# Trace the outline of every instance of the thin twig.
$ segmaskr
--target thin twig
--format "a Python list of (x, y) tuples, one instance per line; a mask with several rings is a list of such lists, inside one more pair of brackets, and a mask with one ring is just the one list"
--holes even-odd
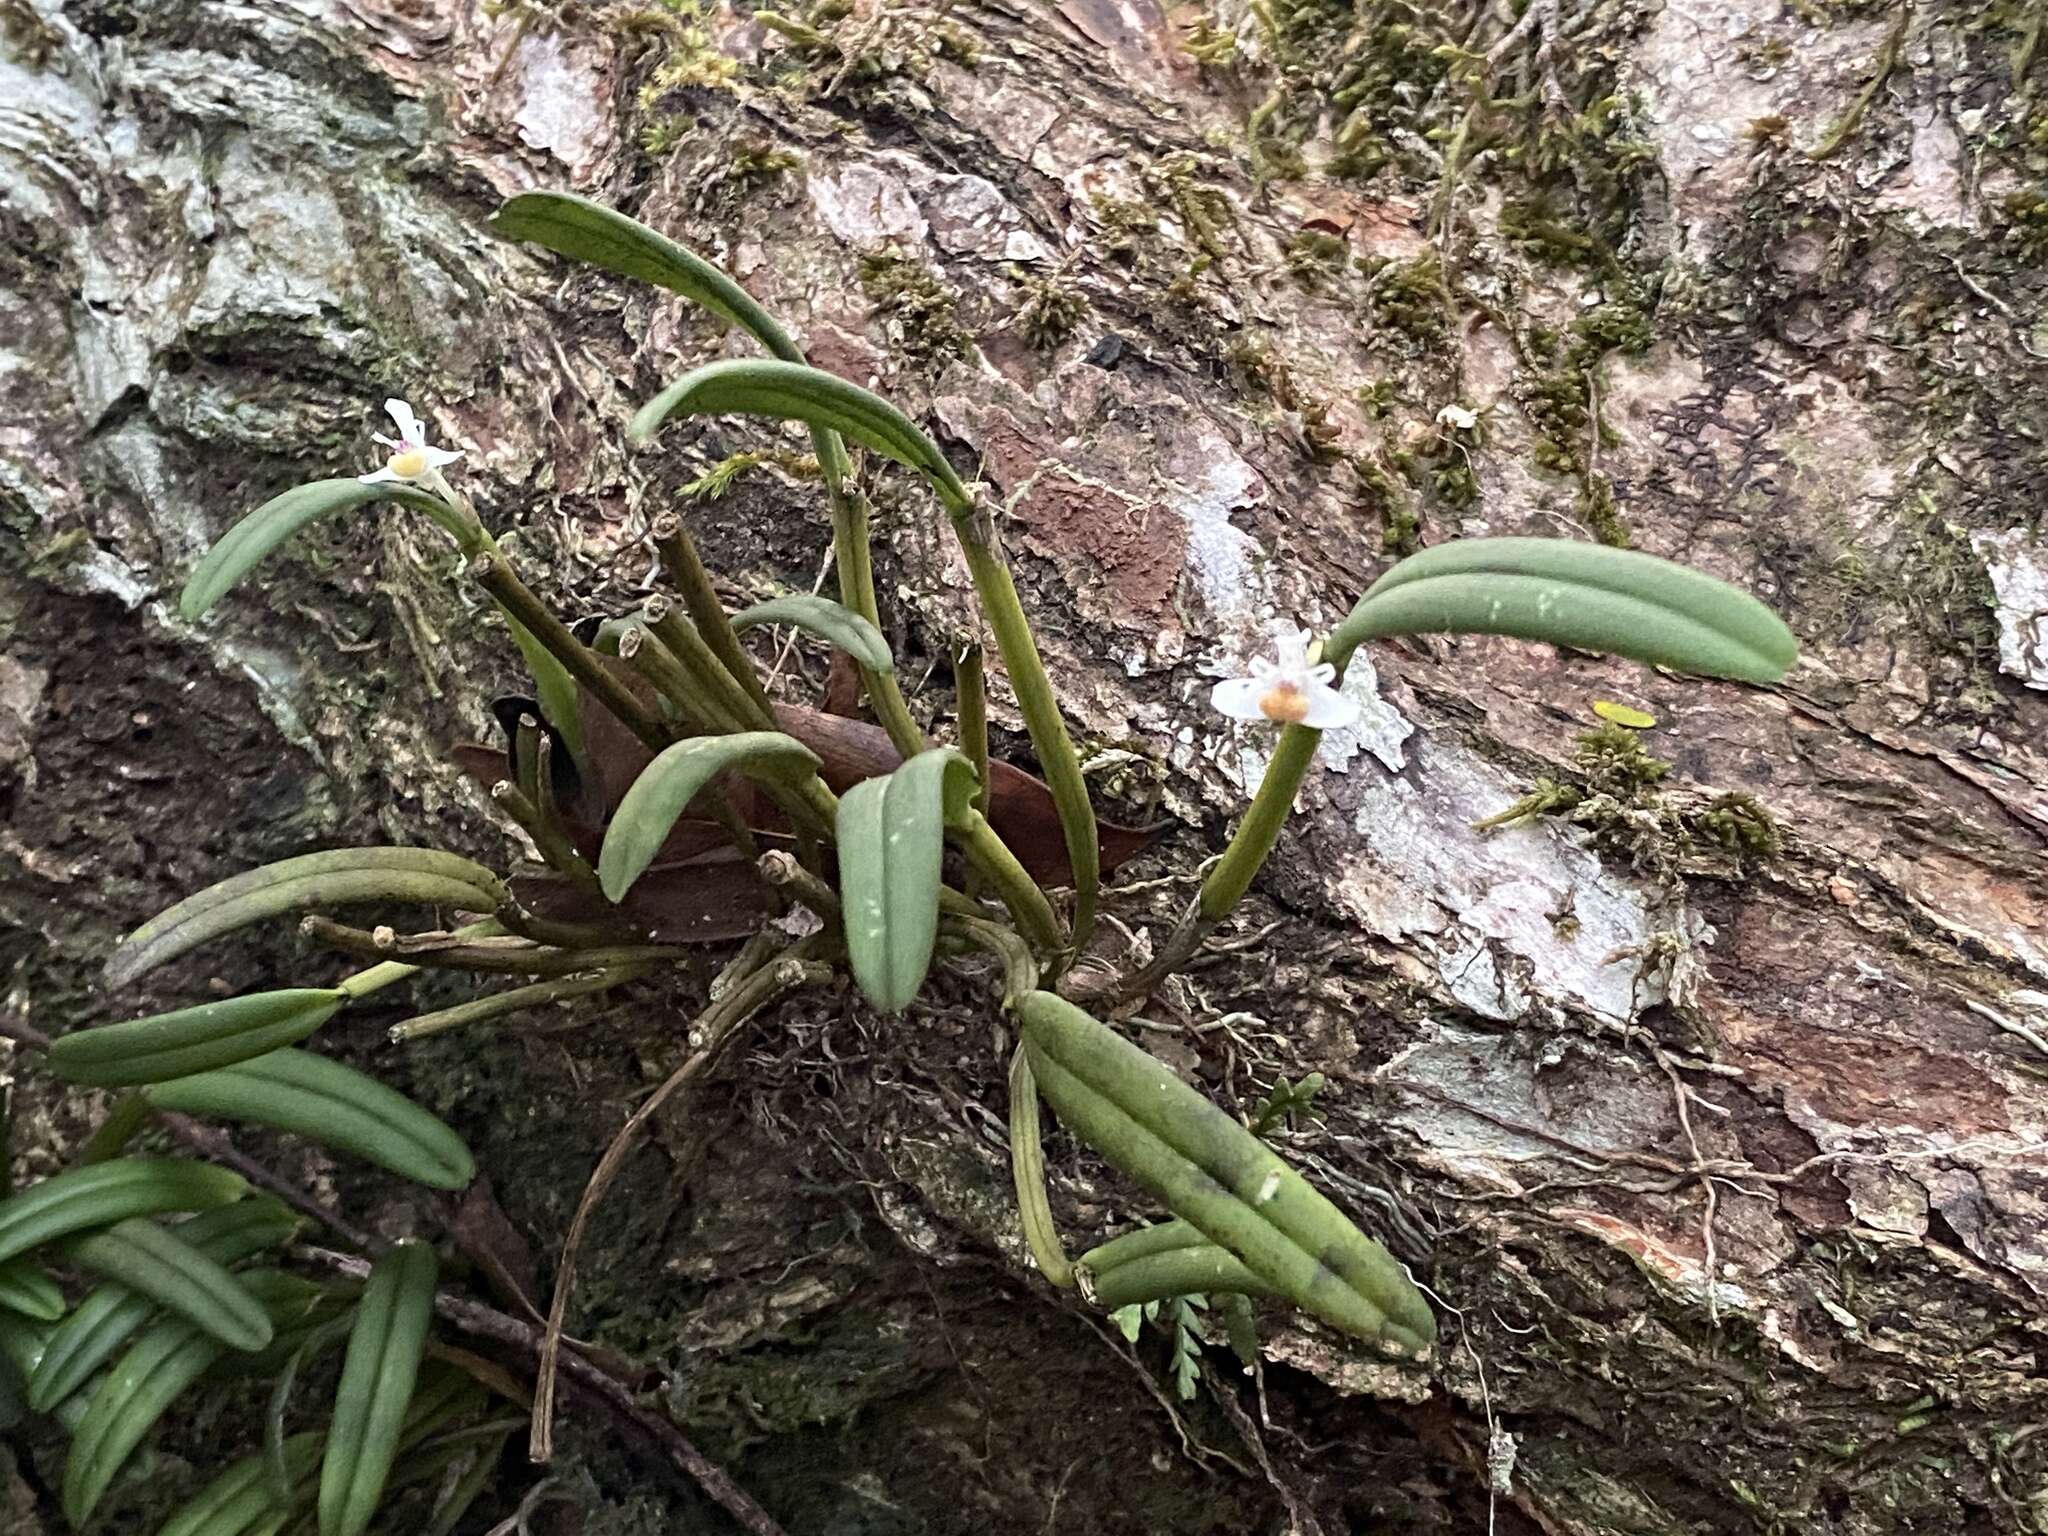
[(1819, 162), (1830, 158), (1843, 147), (1859, 125), (1866, 110), (1897, 64), (1914, 9), (1911, 0), (1906, 1), (1879, 49), (1872, 78), (1821, 142), (1808, 152), (1809, 160)]

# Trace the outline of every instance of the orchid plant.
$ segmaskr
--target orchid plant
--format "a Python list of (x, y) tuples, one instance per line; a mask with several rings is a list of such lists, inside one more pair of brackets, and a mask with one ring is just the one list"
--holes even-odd
[[(577, 1247), (591, 1211), (648, 1117), (703, 1077), (757, 1016), (846, 972), (877, 1015), (900, 1014), (945, 970), (1011, 1022), (1011, 1149), (1021, 1228), (1044, 1279), (1120, 1316), (1194, 1316), (1177, 1298), (1275, 1298), (1390, 1356), (1426, 1361), (1436, 1330), (1429, 1306), (1401, 1265), (1252, 1131), (1091, 1013), (1143, 995), (1186, 962), (1239, 904), (1275, 845), (1325, 731), (1354, 723), (1359, 710), (1337, 687), (1360, 644), (1422, 633), (1509, 635), (1766, 684), (1793, 661), (1793, 637), (1763, 605), (1726, 585), (1640, 553), (1554, 540), (1491, 538), (1445, 543), (1396, 564), (1319, 640), (1293, 628), (1210, 695), (1222, 715), (1279, 733), (1259, 788), (1192, 906), (1146, 964), (1126, 973), (1091, 952), (1104, 875), (1147, 838), (1097, 821), (1070, 736), (1003, 554), (997, 510), (920, 426), (872, 392), (809, 366), (791, 336), (729, 277), (648, 227), (573, 195), (516, 196), (494, 218), (500, 234), (681, 294), (749, 335), (769, 356), (696, 368), (641, 408), (629, 435), (644, 445), (677, 417), (746, 415), (808, 428), (832, 522), (839, 597), (793, 596), (729, 612), (683, 518), (663, 514), (648, 530), (669, 587), (629, 611), (566, 619), (525, 583), (446, 471), (461, 455), (432, 445), (414, 407), (394, 398), (381, 468), (290, 489), (229, 530), (190, 576), (180, 608), (195, 623), (274, 549), (318, 517), (382, 501), (425, 516), (452, 538), (534, 674), (534, 695), (502, 704), (503, 743), (458, 754), (532, 846), (536, 867), (501, 873), (451, 853), (401, 846), (312, 853), (240, 875), (180, 902), (124, 939), (107, 966), (116, 987), (242, 926), (297, 913), (307, 935), (363, 967), (334, 982), (218, 1001), (42, 1041), (60, 1077), (121, 1092), (86, 1164), (0, 1201), (0, 1351), (28, 1381), (30, 1405), (76, 1425), (66, 1508), (82, 1520), (172, 1400), (217, 1359), (261, 1366), (346, 1346), (341, 1388), (329, 1426), (287, 1435), (279, 1407), (265, 1453), (230, 1470), (165, 1530), (175, 1536), (270, 1530), (308, 1510), (322, 1536), (359, 1536), (382, 1501), (483, 1397), (459, 1369), (421, 1364), (439, 1295), (431, 1246), (380, 1246), (316, 1203), (299, 1203), (349, 1250), (330, 1270), (367, 1281), (359, 1295), (304, 1279), (303, 1266), (226, 1270), (283, 1242), (292, 1220), (212, 1162), (132, 1157), (123, 1148), (155, 1118), (206, 1152), (220, 1150), (188, 1116), (256, 1122), (311, 1137), (436, 1188), (462, 1188), (474, 1169), (456, 1133), (382, 1086), (304, 1044), (350, 1003), (431, 968), (515, 981), (393, 1027), (399, 1043), (677, 972), (697, 944), (729, 947), (676, 1073), (633, 1114), (592, 1174), (568, 1238), (537, 1359), (531, 1449), (546, 1460)], [(934, 494), (956, 533), (1000, 667), (1044, 778), (993, 758), (979, 644), (957, 651), (952, 740), (934, 737), (929, 703), (905, 695), (882, 625), (855, 448), (907, 470)], [(1043, 1178), (1040, 1101), (1080, 1140), (1156, 1198), (1167, 1217), (1068, 1259)], [(773, 691), (745, 637), (770, 625), (802, 630), (842, 652), (873, 718), (826, 713)], [(353, 927), (328, 914), (361, 902), (458, 916), (457, 925)], [(40, 1259), (113, 1283), (73, 1305)]]

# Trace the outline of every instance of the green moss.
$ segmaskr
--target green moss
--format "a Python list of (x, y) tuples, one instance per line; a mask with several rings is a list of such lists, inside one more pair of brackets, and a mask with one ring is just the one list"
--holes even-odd
[(894, 342), (908, 352), (923, 359), (966, 355), (972, 340), (957, 318), (959, 292), (921, 262), (891, 250), (861, 256), (858, 279), (874, 306), (873, 313), (882, 318)]
[(1611, 481), (1603, 474), (1588, 470), (1575, 505), (1575, 513), (1601, 543), (1618, 548), (1628, 548), (1632, 542), (1630, 532), (1617, 507)]
[(1159, 213), (1149, 204), (1098, 192), (1090, 195), (1090, 211), (1104, 249), (1113, 256), (1128, 257), (1136, 255), (1141, 237), (1157, 233)]
[(1783, 848), (1783, 837), (1774, 818), (1752, 795), (1738, 790), (1719, 795), (1695, 820), (1697, 830), (1737, 857), (1750, 856), (1762, 858), (1777, 855)]
[(1090, 309), (1087, 299), (1079, 290), (1062, 281), (1057, 275), (1032, 276), (1013, 269), (1011, 274), (1024, 288), (1024, 299), (1017, 312), (1016, 323), (1019, 331), (1032, 346), (1044, 350), (1057, 346), (1073, 333)]
[(1308, 287), (1317, 287), (1346, 268), (1349, 256), (1349, 244), (1343, 237), (1320, 230), (1304, 229), (1292, 237), (1285, 249), (1284, 262), (1291, 273)]
[(1404, 263), (1382, 259), (1367, 264), (1370, 286), (1369, 313), (1374, 326), (1396, 333), (1419, 351), (1441, 346), (1450, 336), (1450, 299), (1437, 253), (1429, 251)]

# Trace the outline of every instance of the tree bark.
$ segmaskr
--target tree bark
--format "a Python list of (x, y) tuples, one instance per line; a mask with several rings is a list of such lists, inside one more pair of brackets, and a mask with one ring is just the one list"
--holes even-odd
[[(292, 482), (373, 467), (383, 398), (409, 398), (532, 583), (572, 612), (625, 606), (653, 580), (649, 519), (682, 505), (732, 596), (813, 586), (829, 539), (816, 485), (770, 463), (715, 500), (680, 489), (733, 451), (799, 447), (747, 422), (690, 423), (633, 454), (623, 424), (663, 380), (746, 344), (679, 300), (497, 242), (483, 220), (511, 192), (561, 186), (623, 208), (727, 266), (829, 366), (918, 413), (1006, 507), (1002, 532), (1107, 813), (1172, 824), (1109, 902), (1122, 943), (1164, 937), (1254, 782), (1265, 745), (1207, 711), (1208, 666), (1242, 659), (1274, 621), (1325, 628), (1401, 547), (1486, 532), (1625, 539), (1758, 592), (1799, 631), (1804, 657), (1782, 688), (1716, 684), (1506, 641), (1404, 642), (1353, 662), (1362, 726), (1332, 737), (1260, 893), (1202, 963), (1124, 1022), (1234, 1110), (1310, 1070), (1330, 1083), (1284, 1143), (1438, 1298), (1444, 1347), (1431, 1370), (1389, 1367), (1285, 1314), (1266, 1315), (1256, 1382), (1212, 1349), (1198, 1397), (1176, 1402), (1156, 1334), (1135, 1346), (1032, 1276), (1006, 1195), (1000, 1029), (984, 989), (949, 981), (900, 1021), (798, 1005), (761, 1029), (739, 1070), (621, 1177), (584, 1253), (572, 1331), (647, 1362), (668, 1410), (791, 1531), (2048, 1531), (2048, 1391), (2038, 1365), (2048, 1284), (2048, 600), (2043, 7), (1815, 0), (1488, 0), (1162, 15), (1149, 0), (806, 12), (800, 29), (694, 7), (394, 0), (0, 0), (0, 941), (8, 1007), (51, 1031), (138, 1013), (198, 988), (305, 983), (331, 963), (273, 935), (207, 954), (145, 996), (96, 996), (97, 961), (117, 935), (194, 887), (271, 858), (351, 840), (431, 842), (503, 859), (512, 846), (444, 756), (519, 679), (506, 637), (431, 530), (393, 514), (311, 529), (201, 625), (176, 618), (178, 583), (234, 519)], [(372, 1011), (336, 1041), (456, 1121), (546, 1270), (603, 1143), (682, 1052), (683, 984), (473, 1039), (390, 1049)], [(872, 463), (883, 608), (914, 707), (944, 732), (951, 642), (976, 622), (937, 507)], [(697, 1529), (696, 1497), (576, 1423), (591, 1530)], [(1074, 1244), (1155, 1213), (1104, 1168), (1055, 1138), (1053, 1206)], [(15, 1067), (17, 1172), (55, 1166), (89, 1110)], [(434, 1229), (441, 1214), (314, 1164), (377, 1227)], [(1597, 734), (1596, 700), (1647, 710), (1656, 730)], [(1477, 831), (1548, 780), (1540, 814)], [(998, 744), (1025, 760), (997, 679)]]

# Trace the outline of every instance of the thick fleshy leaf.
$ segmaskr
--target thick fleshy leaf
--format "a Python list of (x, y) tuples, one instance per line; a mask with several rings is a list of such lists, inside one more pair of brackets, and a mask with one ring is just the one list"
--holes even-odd
[(946, 828), (969, 810), (977, 781), (968, 759), (953, 748), (937, 748), (918, 754), (886, 777), (864, 781), (850, 789), (839, 802), (836, 833), (849, 961), (857, 984), (875, 1006), (890, 1013), (902, 1010), (916, 994), (928, 970), (935, 942)]
[(247, 1060), (308, 1037), (349, 1000), (347, 993), (333, 989), (287, 989), (233, 998), (117, 1024), (73, 1031), (53, 1041), (48, 1059), (58, 1074), (71, 1081), (101, 1087), (128, 1086), (167, 1080)]
[(607, 828), (599, 862), (599, 877), (606, 895), (617, 903), (655, 858), (681, 813), (705, 786), (728, 770), (782, 776), (806, 773), (818, 767), (818, 757), (799, 742), (779, 732), (745, 732), (722, 736), (695, 738), (676, 743), (655, 756), (628, 791)]
[(240, 1287), (222, 1264), (175, 1232), (145, 1218), (132, 1218), (67, 1243), (65, 1251), (74, 1263), (152, 1300), (226, 1346), (246, 1352), (265, 1348), (273, 1336), (268, 1313)]
[(827, 641), (871, 671), (893, 672), (893, 660), (886, 641), (878, 629), (862, 616), (836, 602), (814, 594), (795, 594), (754, 605), (733, 615), (731, 622), (736, 633), (764, 625), (789, 625)]
[(492, 228), (506, 238), (531, 241), (557, 253), (671, 290), (747, 331), (777, 356), (801, 361), (801, 354), (781, 327), (727, 274), (654, 230), (618, 212), (573, 194), (539, 190), (514, 196), (491, 217)]
[(452, 854), (421, 848), (369, 847), (310, 854), (263, 866), (200, 891), (139, 927), (115, 948), (104, 973), (109, 986), (124, 986), (151, 970), (229, 931), (295, 910), (374, 900), (451, 906), (469, 911), (492, 912), (503, 902), (503, 888), (489, 869)]
[(376, 1259), (354, 1316), (322, 1466), (318, 1506), (319, 1536), (362, 1536), (375, 1514), (403, 1438), (407, 1409), (412, 1400), (431, 1320), (438, 1267), (433, 1248), (409, 1239), (393, 1245)]
[(151, 1086), (143, 1091), (151, 1104), (161, 1109), (263, 1125), (298, 1134), (331, 1147), (347, 1151), (405, 1177), (439, 1189), (461, 1189), (475, 1174), (474, 1161), (466, 1145), (444, 1122), (383, 1083), (340, 1062), (290, 1047), (232, 1066)]
[(898, 409), (871, 392), (822, 370), (782, 360), (734, 359), (706, 365), (676, 381), (636, 413), (628, 432), (634, 443), (646, 443), (672, 414), (744, 414), (802, 422), (816, 430), (835, 432), (927, 475), (949, 507), (960, 510), (972, 503), (953, 470), (928, 436)]
[[(1043, 781), (1008, 762), (990, 760), (988, 821), (1037, 883), (1049, 887), (1071, 886), (1073, 879), (1051, 790)], [(894, 771), (903, 761), (884, 730), (872, 724), (795, 706), (778, 705), (777, 725), (816, 752), (824, 764), (820, 770), (829, 787), (843, 796), (854, 784)], [(1109, 873), (1157, 839), (1162, 828), (1131, 828), (1097, 821), (1101, 868)]]
[(200, 618), (278, 546), (320, 517), (381, 501), (392, 501), (429, 516), (448, 527), (454, 514), (437, 497), (403, 483), (385, 482), (370, 484), (349, 476), (299, 485), (270, 500), (237, 523), (211, 547), (185, 585), (179, 603), (181, 616), (189, 622)]
[[(49, 1412), (76, 1393), (157, 1309), (155, 1300), (118, 1283), (95, 1287), (54, 1331), (31, 1377), (31, 1405), (37, 1412)], [(178, 1238), (224, 1267), (285, 1241), (297, 1229), (297, 1218), (277, 1200), (266, 1195), (207, 1210), (177, 1225)]]
[(26, 1258), (18, 1258), (0, 1265), (0, 1308), (40, 1322), (54, 1322), (65, 1314), (65, 1301), (62, 1289), (38, 1265)]
[(1567, 540), (1507, 537), (1453, 541), (1404, 559), (1375, 583), (1329, 637), (1325, 655), (1337, 661), (1371, 638), (1424, 633), (1500, 634), (1617, 655), (1695, 673), (1766, 683), (1778, 680), (1796, 659), (1796, 640), (1781, 619), (1755, 598), (1704, 574), (1641, 552)]

